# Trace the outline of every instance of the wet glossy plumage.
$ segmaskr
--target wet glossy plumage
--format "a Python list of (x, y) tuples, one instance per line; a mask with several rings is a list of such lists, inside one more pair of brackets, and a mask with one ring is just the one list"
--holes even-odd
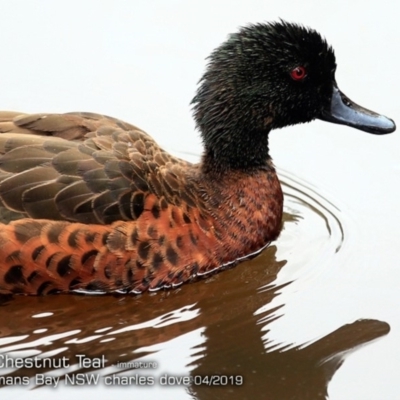
[[(90, 113), (44, 114), (31, 115), (9, 112), (0, 113), (0, 293), (39, 294), (76, 291), (93, 292), (140, 292), (178, 285), (219, 268), (229, 266), (261, 249), (278, 236), (281, 224), (283, 198), (279, 182), (268, 152), (268, 133), (270, 129), (317, 118), (331, 95), (335, 64), (333, 52), (316, 32), (282, 22), (277, 24), (262, 24), (244, 28), (214, 52), (193, 103), (196, 121), (206, 146), (201, 164), (192, 164), (172, 156), (161, 149), (151, 137), (137, 127), (109, 117)], [(303, 87), (295, 86), (282, 75), (283, 67), (289, 70), (299, 63), (307, 64), (311, 83), (302, 82)], [(289, 43), (286, 48), (279, 45), (279, 41)]]

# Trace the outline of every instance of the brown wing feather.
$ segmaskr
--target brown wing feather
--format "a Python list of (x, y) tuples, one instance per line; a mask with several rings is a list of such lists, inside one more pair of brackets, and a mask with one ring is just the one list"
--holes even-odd
[(184, 170), (191, 164), (172, 156), (161, 149), (149, 135), (134, 126), (110, 117), (88, 113), (50, 114), (23, 114), (12, 112), (0, 112), (0, 214), (5, 214), (7, 209), (7, 221), (24, 217), (73, 221), (86, 223), (109, 224), (118, 220), (136, 220), (143, 210), (144, 199), (143, 194), (154, 194), (171, 204), (178, 204), (180, 196), (179, 190), (186, 179)]
[(269, 241), (277, 237), (281, 221), (283, 199), (279, 182), (271, 163), (271, 170), (246, 173), (232, 171), (227, 174), (203, 174), (198, 165), (193, 165), (167, 154), (145, 133), (136, 127), (106, 116), (86, 113), (28, 115), (9, 112), (0, 112), (0, 293), (44, 294), (60, 291), (131, 291), (138, 292), (176, 285), (220, 267), (231, 265), (234, 261), (258, 250)]

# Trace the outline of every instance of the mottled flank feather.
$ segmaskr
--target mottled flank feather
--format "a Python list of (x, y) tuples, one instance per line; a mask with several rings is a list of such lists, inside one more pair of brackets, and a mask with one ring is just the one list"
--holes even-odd
[[(0, 111), (0, 196), (1, 200), (0, 253), (0, 293), (44, 294), (70, 291), (131, 292), (139, 293), (146, 290), (178, 285), (196, 276), (218, 268), (261, 247), (279, 233), (282, 199), (278, 180), (273, 172), (247, 175), (240, 172), (220, 177), (224, 182), (204, 179), (200, 164), (193, 165), (170, 155), (164, 151), (145, 133), (136, 127), (105, 116), (83, 113), (24, 115)], [(257, 228), (257, 240), (247, 238), (249, 211), (252, 215), (251, 225)], [(249, 199), (253, 190), (258, 190), (259, 199)], [(270, 196), (272, 201), (264, 201)]]

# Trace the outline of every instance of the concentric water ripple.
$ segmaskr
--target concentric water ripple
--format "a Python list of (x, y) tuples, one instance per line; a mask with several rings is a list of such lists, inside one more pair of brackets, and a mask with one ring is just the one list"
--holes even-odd
[(286, 280), (293, 280), (300, 277), (304, 279), (309, 275), (321, 273), (321, 267), (328, 267), (328, 260), (332, 261), (342, 251), (347, 238), (347, 223), (339, 207), (318, 189), (290, 173), (283, 170), (278, 170), (284, 194), (284, 227), (280, 236), (277, 241), (277, 252), (278, 258), (287, 259), (287, 265), (282, 270), (276, 283), (282, 283)]

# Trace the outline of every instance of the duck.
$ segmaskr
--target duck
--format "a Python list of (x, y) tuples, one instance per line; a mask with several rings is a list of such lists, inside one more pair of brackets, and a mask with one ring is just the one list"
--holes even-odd
[(246, 25), (231, 35), (212, 52), (192, 103), (194, 120), (202, 138), (204, 152), (199, 163), (194, 164), (167, 153), (147, 133), (135, 126), (111, 117), (92, 113), (76, 112), (61, 114), (30, 114), (7, 111), (0, 112), (0, 294), (41, 295), (59, 293), (134, 294), (174, 287), (231, 267), (259, 253), (279, 236), (282, 227), (283, 193), (269, 150), (268, 136), (271, 130), (318, 119), (355, 128), (373, 134), (389, 134), (397, 129), (393, 120), (357, 105), (340, 91), (335, 79), (336, 63), (333, 49), (319, 33), (310, 28), (281, 20)]

